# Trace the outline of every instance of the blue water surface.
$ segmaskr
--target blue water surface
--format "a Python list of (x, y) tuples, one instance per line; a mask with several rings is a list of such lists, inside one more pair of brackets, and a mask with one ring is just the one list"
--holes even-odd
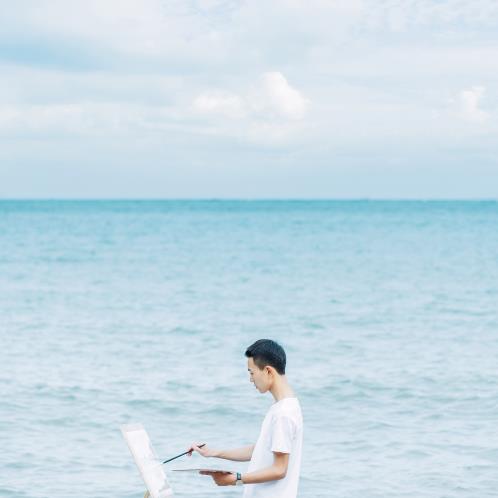
[[(498, 202), (335, 201), (1, 201), (0, 208), (0, 497), (13, 498), (136, 498), (143, 496), (144, 487), (120, 432), (120, 424), (140, 421), (148, 431), (158, 456), (166, 458), (182, 451), (194, 440), (215, 447), (235, 447), (253, 443), (272, 397), (259, 394), (249, 382), (244, 351), (255, 339), (267, 337), (280, 341), (288, 353), (288, 378), (300, 398), (305, 421), (305, 441), (299, 497), (384, 498), (485, 498), (498, 494)], [(216, 488), (208, 477), (167, 473), (177, 497), (241, 496), (241, 488)], [(197, 455), (176, 465), (215, 464)], [(244, 470), (246, 464), (227, 464)]]

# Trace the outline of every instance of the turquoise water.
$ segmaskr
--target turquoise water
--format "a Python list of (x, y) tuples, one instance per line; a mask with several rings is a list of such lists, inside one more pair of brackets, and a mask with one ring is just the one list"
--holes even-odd
[[(0, 496), (12, 498), (130, 498), (143, 496), (143, 485), (118, 428), (121, 423), (142, 422), (161, 458), (181, 453), (192, 440), (218, 447), (240, 446), (254, 442), (271, 397), (260, 395), (248, 381), (244, 348), (260, 337), (277, 338), (288, 351), (288, 378), (302, 400), (306, 436), (299, 498), (334, 497), (362, 498), (377, 497), (492, 497), (498, 490), (498, 202), (290, 202), (180, 201), (148, 202), (66, 201), (26, 202), (4, 201), (0, 203)], [(241, 488), (215, 488), (208, 477), (168, 474), (178, 497), (240, 496)], [(197, 456), (166, 468), (214, 463)]]

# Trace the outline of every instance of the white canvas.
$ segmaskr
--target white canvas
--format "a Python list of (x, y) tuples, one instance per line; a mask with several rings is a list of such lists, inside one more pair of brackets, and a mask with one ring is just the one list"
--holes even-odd
[(152, 498), (164, 498), (173, 496), (173, 492), (167, 480), (164, 470), (153, 449), (147, 433), (141, 424), (129, 424), (121, 426), (121, 431), (126, 441), (147, 488)]

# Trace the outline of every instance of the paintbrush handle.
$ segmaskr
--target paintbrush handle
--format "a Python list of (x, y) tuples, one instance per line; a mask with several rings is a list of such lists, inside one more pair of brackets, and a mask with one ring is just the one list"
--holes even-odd
[[(176, 459), (189, 453), (190, 453), (191, 450), (189, 450), (185, 452), (173, 457), (162, 462), (162, 464), (164, 464)], [(205, 444), (205, 443), (202, 444), (198, 446), (200, 448), (206, 445)]]

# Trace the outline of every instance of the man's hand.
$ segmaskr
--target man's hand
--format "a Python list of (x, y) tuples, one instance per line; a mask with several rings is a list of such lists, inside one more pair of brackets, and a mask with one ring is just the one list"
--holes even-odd
[(197, 451), (198, 453), (204, 457), (215, 457), (217, 453), (216, 452), (216, 451), (210, 448), (206, 445), (202, 446), (204, 447), (200, 447), (199, 448), (198, 443), (192, 443), (188, 450), (188, 456), (192, 456), (193, 451)]
[(215, 483), (219, 486), (228, 486), (236, 484), (236, 474), (232, 473), (223, 472), (209, 471), (200, 471), (200, 474), (207, 475), (211, 475)]
[(150, 496), (149, 491), (147, 490), (144, 495), (144, 498), (149, 498)]

